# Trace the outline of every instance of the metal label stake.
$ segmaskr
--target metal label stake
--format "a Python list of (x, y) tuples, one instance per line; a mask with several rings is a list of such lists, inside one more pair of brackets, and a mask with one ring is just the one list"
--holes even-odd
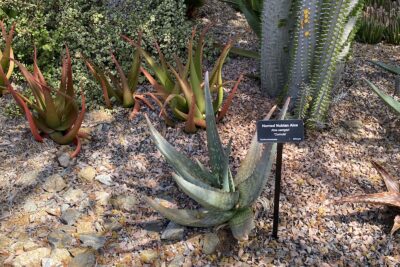
[(300, 142), (304, 140), (304, 124), (302, 120), (267, 120), (263, 121), (257, 121), (257, 128), (258, 142), (263, 143), (277, 143), (276, 171), (275, 183), (274, 204), (273, 231), (272, 235), (276, 240), (278, 237), (279, 215), (279, 204), (281, 189), (282, 161), (283, 153), (283, 149), (284, 143), (293, 143)]
[(281, 181), (282, 165), (283, 149), (284, 143), (278, 143), (277, 146), (276, 170), (275, 181), (274, 206), (273, 229), (272, 237), (273, 236), (276, 240), (278, 237), (279, 214), (279, 204), (281, 189)]

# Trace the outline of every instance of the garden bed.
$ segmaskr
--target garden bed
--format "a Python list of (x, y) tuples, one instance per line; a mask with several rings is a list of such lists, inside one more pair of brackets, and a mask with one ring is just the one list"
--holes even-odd
[[(182, 123), (173, 128), (167, 127), (157, 113), (144, 107), (134, 120), (129, 121), (127, 109), (89, 111), (83, 125), (90, 134), (90, 140), (84, 142), (82, 153), (74, 160), (63, 159), (63, 153), (73, 148), (58, 146), (47, 138), (43, 144), (34, 141), (23, 117), (13, 118), (5, 116), (4, 106), (12, 100), (10, 96), (3, 97), (0, 101), (0, 263), (16, 264), (33, 259), (39, 255), (47, 261), (61, 259), (82, 264), (95, 261), (100, 265), (152, 266), (216, 266), (315, 265), (319, 266), (368, 265), (395, 265), (400, 263), (400, 233), (390, 236), (390, 230), (396, 211), (383, 207), (346, 204), (334, 206), (331, 200), (341, 196), (385, 191), (384, 182), (371, 165), (370, 160), (379, 161), (394, 177), (399, 177), (400, 161), (400, 122), (361, 79), (367, 78), (388, 92), (393, 86), (391, 76), (371, 66), (366, 60), (376, 60), (400, 62), (399, 47), (380, 44), (375, 46), (355, 44), (353, 53), (335, 93), (327, 124), (319, 131), (307, 131), (306, 141), (299, 144), (285, 145), (281, 205), (281, 221), (279, 227), (279, 240), (271, 239), (272, 219), (273, 180), (272, 176), (256, 206), (256, 227), (248, 241), (238, 243), (230, 236), (230, 232), (222, 227), (209, 229), (185, 228), (176, 230), (175, 236), (162, 240), (168, 221), (150, 208), (142, 197), (147, 195), (164, 199), (171, 205), (188, 208), (196, 206), (177, 187), (170, 177), (172, 171), (150, 139), (143, 114), (146, 113), (171, 143), (192, 157), (206, 163), (206, 135), (203, 129), (192, 135), (184, 134)], [(218, 126), (224, 145), (232, 137), (233, 141), (231, 162), (234, 172), (246, 152), (255, 129), (255, 123), (265, 115), (274, 102), (260, 94), (258, 81), (246, 76), (226, 117)], [(256, 40), (241, 15), (221, 4), (211, 1), (200, 13), (203, 22), (216, 21), (214, 31), (223, 41), (228, 34), (240, 33), (239, 45), (256, 49)], [(224, 66), (226, 80), (235, 80), (240, 73), (256, 74), (258, 63), (254, 60), (233, 56)], [(49, 251), (51, 247), (58, 247), (57, 256)], [(67, 216), (72, 209), (74, 216)], [(227, 14), (223, 20), (221, 14)]]

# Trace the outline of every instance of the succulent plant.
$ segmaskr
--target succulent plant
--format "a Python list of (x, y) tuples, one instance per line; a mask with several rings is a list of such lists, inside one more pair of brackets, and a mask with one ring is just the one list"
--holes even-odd
[(33, 73), (30, 73), (24, 65), (15, 60), (14, 61), (25, 78), (32, 92), (33, 97), (32, 101), (21, 93), (16, 91), (9, 82), (2, 67), (0, 65), (0, 76), (5, 81), (7, 89), (24, 112), (30, 126), (31, 131), (36, 141), (42, 142), (43, 138), (40, 132), (47, 136), (58, 144), (65, 145), (72, 143), (77, 145), (76, 149), (70, 156), (75, 157), (79, 152), (81, 148), (80, 137), (84, 137), (84, 134), (79, 132), (79, 130), (84, 118), (85, 108), (85, 96), (81, 94), (81, 109), (80, 113), (78, 105), (75, 101), (75, 94), (73, 86), (72, 69), (71, 60), (68, 48), (66, 48), (66, 56), (63, 60), (62, 75), (59, 90), (55, 90), (48, 86), (37, 64), (36, 48), (34, 54)]
[(263, 0), (222, 0), (222, 1), (227, 3), (234, 7), (236, 9), (241, 11), (244, 15), (249, 25), (259, 38), (261, 37), (261, 16), (263, 5)]
[[(6, 78), (8, 79), (11, 77), (14, 67), (14, 62), (10, 59), (14, 58), (13, 50), (11, 46), (11, 44), (13, 37), (15, 26), (15, 24), (13, 24), (8, 34), (7, 33), (6, 28), (3, 22), (4, 21), (0, 21), (0, 27), (2, 32), (2, 36), (4, 40), (5, 45), (3, 51), (0, 50), (0, 64), (5, 73)], [(5, 93), (7, 92), (6, 86), (6, 82), (4, 78), (0, 76), (0, 97)]]
[(388, 95), (381, 90), (371, 82), (369, 80), (365, 79), (364, 79), (368, 84), (373, 91), (385, 102), (385, 104), (398, 114), (400, 115), (400, 102), (396, 100), (392, 97)]
[[(249, 151), (237, 173), (234, 178), (229, 167), (229, 159), (231, 151), (231, 139), (226, 147), (222, 144), (217, 130), (211, 98), (208, 73), (205, 73), (205, 96), (207, 132), (207, 143), (210, 161), (211, 171), (199, 162), (194, 162), (171, 146), (155, 128), (146, 116), (152, 138), (158, 149), (173, 167), (175, 172), (171, 175), (180, 188), (204, 208), (199, 210), (175, 209), (167, 208), (151, 198), (147, 198), (149, 205), (158, 211), (164, 216), (178, 224), (195, 227), (208, 227), (228, 223), (235, 238), (240, 240), (245, 239), (254, 227), (252, 204), (258, 198), (267, 182), (275, 156), (277, 143), (270, 143), (265, 145), (257, 142), (257, 136), (253, 137)], [(289, 98), (280, 112), (279, 119), (284, 119), (289, 103)], [(273, 107), (265, 119), (270, 119), (276, 107)]]
[[(394, 111), (398, 114), (400, 114), (400, 102), (394, 99), (394, 97), (389, 96), (368, 80), (364, 79), (371, 88), (385, 103), (388, 106)], [(376, 61), (368, 61), (375, 65), (395, 75), (395, 89), (394, 94), (396, 94), (400, 93), (400, 66), (388, 64), (382, 62)]]
[[(186, 60), (186, 65), (176, 56), (175, 61), (176, 69), (170, 64), (166, 60), (157, 43), (155, 45), (159, 53), (160, 65), (145, 51), (137, 43), (126, 37), (123, 37), (140, 52), (150, 68), (154, 73), (158, 80), (152, 76), (145, 68), (141, 68), (142, 72), (157, 92), (156, 94), (160, 99), (163, 104), (162, 111), (166, 119), (170, 121), (167, 117), (164, 106), (169, 105), (172, 111), (177, 118), (186, 121), (185, 132), (192, 132), (196, 131), (196, 126), (206, 128), (205, 114), (204, 83), (202, 79), (203, 71), (203, 50), (205, 37), (208, 27), (200, 34), (198, 42), (194, 45), (194, 39), (197, 31), (194, 29), (188, 44), (188, 56)], [(223, 49), (220, 56), (217, 60), (211, 73), (210, 82), (211, 92), (215, 92), (217, 96), (213, 103), (214, 109), (217, 116), (217, 121), (221, 120), (226, 114), (241, 80), (242, 76), (237, 80), (226, 101), (223, 104), (224, 94), (223, 86), (230, 82), (223, 82), (222, 75), (222, 69), (226, 58), (234, 42), (230, 40)]]
[(338, 68), (346, 58), (350, 49), (357, 28), (356, 23), (362, 9), (362, 0), (300, 0), (296, 1), (286, 0), (265, 0), (262, 18), (261, 67), (261, 80), (262, 90), (272, 97), (289, 95), (296, 106), (297, 116), (307, 120), (307, 125), (312, 127), (323, 123), (330, 103), (331, 93), (335, 77), (337, 77)]
[[(350, 203), (365, 203), (377, 205), (386, 205), (394, 207), (400, 208), (400, 191), (399, 182), (386, 171), (382, 166), (375, 162), (372, 162), (372, 164), (378, 172), (383, 179), (388, 190), (387, 192), (369, 194), (353, 196), (345, 197), (339, 199), (335, 201), (336, 204), (349, 202)], [(396, 231), (400, 229), (400, 215), (397, 215), (394, 220), (394, 224), (392, 228), (391, 232), (392, 236)]]
[[(150, 102), (147, 101), (144, 95), (136, 94), (137, 85), (140, 72), (141, 58), (140, 52), (137, 49), (134, 53), (132, 63), (128, 74), (126, 75), (118, 61), (111, 51), (111, 58), (115, 65), (118, 76), (110, 73), (107, 73), (94, 64), (91, 60), (85, 58), (86, 65), (93, 76), (101, 86), (103, 91), (104, 100), (108, 108), (112, 108), (110, 98), (114, 99), (124, 107), (127, 108), (134, 107), (130, 117), (131, 119), (136, 115), (140, 108), (140, 103), (143, 102), (152, 109), (154, 109)], [(142, 34), (139, 33), (138, 44), (140, 47)], [(148, 95), (155, 98), (155, 96), (151, 94)]]
[(383, 40), (391, 44), (400, 44), (400, 0), (369, 0), (365, 2), (365, 7), (360, 22), (360, 26), (357, 35), (357, 40), (364, 43), (375, 44)]

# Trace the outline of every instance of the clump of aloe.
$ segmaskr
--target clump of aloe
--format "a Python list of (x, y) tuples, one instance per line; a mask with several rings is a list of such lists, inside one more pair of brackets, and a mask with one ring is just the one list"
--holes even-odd
[[(139, 43), (135, 42), (127, 37), (123, 37), (140, 52), (145, 62), (154, 74), (154, 76), (149, 73), (145, 68), (141, 67), (141, 71), (156, 91), (155, 95), (157, 95), (161, 104), (162, 114), (168, 124), (173, 124), (164, 108), (168, 105), (175, 117), (186, 122), (185, 131), (190, 133), (195, 132), (198, 127), (206, 128), (205, 115), (205, 108), (203, 72), (203, 50), (205, 43), (205, 38), (209, 27), (207, 27), (200, 35), (197, 42), (195, 42), (196, 30), (194, 29), (191, 37), (188, 43), (188, 51), (187, 58), (183, 61), (176, 56), (173, 63), (168, 63), (156, 41), (155, 45), (159, 55), (159, 60), (160, 64), (145, 51), (141, 48)], [(223, 81), (222, 72), (223, 66), (226, 59), (233, 44), (233, 40), (230, 40), (224, 47), (211, 72), (209, 84), (211, 93), (215, 95), (214, 99), (212, 100), (217, 121), (221, 120), (226, 114), (232, 102), (234, 95), (237, 90), (241, 80), (242, 76), (236, 81), (225, 102), (224, 101), (224, 86), (234, 81)]]
[[(205, 101), (207, 142), (211, 171), (197, 161), (193, 161), (170, 145), (153, 126), (146, 116), (152, 138), (158, 149), (173, 167), (175, 172), (172, 177), (183, 191), (202, 206), (200, 210), (177, 209), (167, 208), (151, 198), (147, 198), (148, 204), (170, 220), (182, 225), (196, 227), (207, 227), (220, 225), (226, 223), (230, 226), (233, 236), (239, 240), (245, 240), (255, 225), (252, 205), (260, 195), (268, 179), (276, 153), (277, 143), (259, 144), (256, 136), (254, 136), (248, 153), (234, 178), (229, 166), (232, 139), (227, 146), (223, 146), (218, 133), (210, 91), (208, 73), (205, 73)], [(281, 111), (278, 119), (284, 119), (290, 100), (288, 99)], [(270, 118), (275, 110), (276, 106), (270, 110), (266, 118)]]
[(14, 33), (15, 28), (15, 24), (11, 26), (11, 30), (7, 34), (6, 28), (3, 22), (4, 21), (0, 21), (0, 26), (4, 43), (5, 43), (3, 52), (0, 49), (0, 65), (5, 73), (5, 78), (0, 76), (0, 98), (4, 93), (8, 92), (7, 88), (6, 87), (6, 79), (10, 79), (11, 76), (13, 72), (14, 66), (14, 62), (10, 59), (14, 58), (14, 54), (11, 45)]
[(37, 64), (36, 48), (34, 54), (33, 73), (29, 72), (27, 68), (18, 61), (14, 60), (15, 63), (19, 68), (31, 90), (33, 96), (32, 100), (15, 90), (7, 78), (3, 69), (0, 65), (0, 76), (5, 82), (6, 87), (24, 113), (29, 123), (30, 128), (35, 140), (41, 142), (43, 141), (43, 136), (47, 136), (58, 144), (65, 145), (73, 143), (77, 146), (71, 157), (75, 157), (81, 149), (81, 145), (80, 138), (86, 136), (79, 131), (84, 118), (85, 108), (85, 96), (81, 93), (81, 112), (79, 108), (74, 90), (72, 67), (71, 60), (68, 48), (66, 48), (66, 55), (63, 60), (61, 82), (58, 90), (51, 88), (45, 80)]

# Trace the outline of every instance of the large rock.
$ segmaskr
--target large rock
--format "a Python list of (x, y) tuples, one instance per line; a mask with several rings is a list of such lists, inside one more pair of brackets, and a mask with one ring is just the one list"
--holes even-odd
[(73, 225), (80, 216), (81, 215), (77, 210), (73, 209), (68, 209), (63, 212), (60, 218), (61, 222), (68, 225)]
[(96, 170), (92, 166), (88, 166), (80, 170), (79, 174), (78, 172), (78, 177), (83, 181), (88, 182), (92, 182), (96, 175)]
[(69, 234), (57, 229), (57, 230), (52, 231), (47, 237), (48, 241), (52, 247), (54, 249), (59, 248), (63, 248), (67, 247), (67, 248), (71, 246), (73, 242), (73, 237)]
[(43, 258), (47, 258), (50, 255), (51, 251), (49, 248), (46, 248), (42, 247), (44, 248), (39, 248), (31, 251), (25, 252), (16, 257), (12, 263), (12, 266), (17, 267), (36, 266), (40, 266)]
[(81, 234), (79, 237), (79, 238), (82, 243), (82, 247), (90, 247), (96, 250), (97, 250), (103, 247), (106, 241), (106, 238), (101, 236), (99, 236), (92, 234)]
[(110, 174), (99, 174), (101, 175), (97, 175), (95, 179), (96, 180), (105, 185), (110, 186), (114, 183), (113, 182), (112, 178)]
[(217, 234), (213, 233), (209, 233), (205, 234), (202, 247), (203, 253), (207, 254), (211, 254), (215, 253), (220, 240)]
[(168, 240), (182, 240), (184, 235), (184, 230), (186, 229), (182, 226), (175, 223), (171, 221), (163, 232), (161, 236), (161, 239)]
[(95, 266), (96, 262), (96, 260), (95, 255), (93, 251), (90, 250), (79, 254), (75, 256), (69, 264), (69, 267), (90, 267)]
[(66, 201), (71, 204), (75, 204), (82, 201), (86, 196), (86, 194), (80, 189), (75, 189), (71, 188), (66, 192), (65, 192), (63, 196)]
[(59, 156), (58, 156), (57, 160), (58, 160), (60, 166), (66, 168), (71, 164), (71, 158), (69, 154), (70, 153), (63, 153)]
[(120, 195), (119, 196), (115, 196), (111, 198), (110, 202), (112, 205), (114, 209), (116, 209), (124, 211), (133, 211), (136, 207), (137, 203), (137, 199), (134, 196)]
[(147, 263), (148, 264), (152, 263), (157, 259), (159, 258), (159, 253), (157, 251), (150, 249), (146, 250), (142, 250), (144, 251), (140, 252), (140, 258), (143, 263)]
[(54, 174), (56, 175), (49, 176), (43, 185), (44, 186), (42, 186), (45, 191), (53, 193), (62, 191), (67, 185), (63, 178), (58, 174)]

